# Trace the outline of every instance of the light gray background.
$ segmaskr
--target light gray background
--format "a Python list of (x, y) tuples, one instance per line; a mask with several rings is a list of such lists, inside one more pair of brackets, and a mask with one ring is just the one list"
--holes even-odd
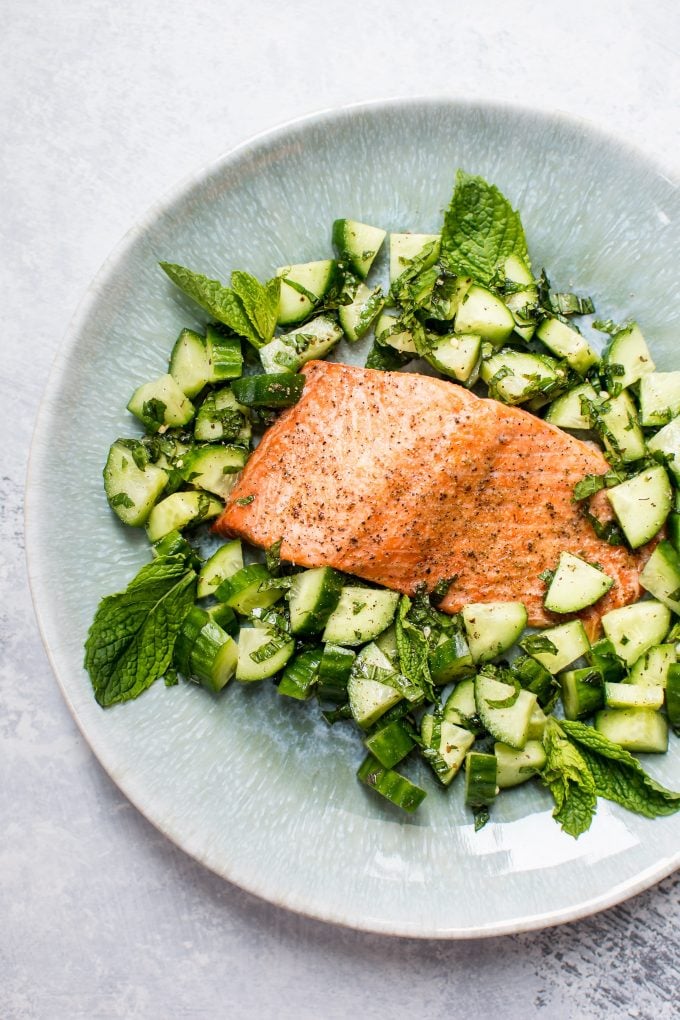
[(0, 832), (0, 1017), (87, 1018), (451, 1017), (670, 1018), (680, 975), (680, 883), (677, 877), (596, 918), (550, 931), (473, 943), (392, 940), (324, 926), (264, 904), (207, 872), (166, 841), (121, 796), (91, 754), (62, 702), (38, 636), (25, 579), (22, 510), (25, 469), (34, 417), (51, 362), (74, 308), (105, 256), (148, 205), (181, 177), (252, 134), (307, 112), (371, 98), (421, 94), (498, 98), (573, 112), (633, 141), (680, 174), (680, 9), (674, 2), (450, 2), (325, 4), (311, 0), (238, 3), (233, 0), (77, 0), (62, 2), (1, 0), (0, 56), (2, 327), (0, 334), (0, 529)]

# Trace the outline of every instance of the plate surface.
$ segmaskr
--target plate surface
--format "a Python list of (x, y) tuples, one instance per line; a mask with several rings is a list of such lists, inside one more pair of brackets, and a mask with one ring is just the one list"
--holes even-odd
[[(661, 369), (678, 368), (676, 348), (680, 327), (680, 190), (640, 153), (574, 120), (515, 108), (444, 100), (371, 104), (309, 118), (251, 141), (196, 175), (151, 210), (100, 270), (68, 332), (51, 375), (36, 429), (28, 483), (27, 526), (31, 583), (42, 634), (65, 698), (98, 759), (126, 795), (168, 837), (215, 872), (272, 902), (321, 919), (388, 934), (459, 938), (515, 932), (575, 919), (618, 902), (669, 874), (680, 862), (680, 815), (651, 822), (601, 801), (592, 829), (577, 841), (563, 834), (550, 816), (551, 802), (543, 790), (521, 788), (501, 797), (488, 827), (476, 835), (462, 803), (462, 783), (445, 795), (423, 776), (430, 794), (415, 818), (402, 819), (359, 786), (353, 775), (362, 753), (357, 737), (340, 726), (328, 731), (313, 706), (286, 705), (269, 684), (254, 691), (232, 683), (219, 701), (188, 684), (167, 689), (160, 682), (137, 701), (103, 712), (95, 703), (82, 663), (82, 644), (100, 596), (122, 588), (147, 557), (144, 536), (118, 525), (106, 505), (100, 477), (109, 445), (117, 436), (137, 434), (125, 405), (134, 386), (165, 371), (170, 346), (182, 326), (196, 323), (195, 312), (157, 268), (158, 259), (173, 260), (225, 280), (234, 267), (267, 278), (278, 264), (329, 257), (331, 222), (348, 215), (393, 230), (437, 231), (459, 166), (498, 185), (521, 211), (535, 267), (546, 266), (556, 287), (592, 294), (602, 315), (640, 320)], [(670, 787), (680, 786), (680, 748), (676, 740), (669, 755), (646, 763), (653, 775)]]

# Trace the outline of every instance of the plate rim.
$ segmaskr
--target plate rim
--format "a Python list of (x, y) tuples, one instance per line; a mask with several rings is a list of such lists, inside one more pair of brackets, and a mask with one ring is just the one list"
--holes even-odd
[(38, 552), (31, 536), (38, 530), (36, 506), (42, 470), (47, 455), (46, 444), (53, 394), (59, 391), (66, 374), (70, 352), (86, 320), (96, 306), (100, 290), (116, 267), (156, 219), (189, 193), (259, 146), (274, 146), (282, 137), (313, 127), (348, 119), (357, 114), (421, 107), (431, 109), (444, 106), (463, 111), (501, 112), (544, 120), (547, 124), (559, 121), (642, 162), (677, 189), (680, 185), (679, 167), (665, 165), (656, 157), (651, 157), (631, 142), (583, 117), (560, 110), (537, 107), (511, 101), (443, 95), (397, 96), (360, 101), (321, 109), (294, 117), (258, 132), (223, 151), (171, 186), (139, 216), (114, 246), (93, 277), (71, 317), (51, 365), (39, 402), (29, 450), (24, 495), (25, 554), (28, 582), (41, 640), (59, 689), (81, 735), (107, 775), (141, 815), (178, 848), (219, 877), (274, 906), (294, 912), (309, 919), (334, 924), (361, 932), (407, 938), (453, 940), (471, 940), (540, 930), (593, 916), (645, 891), (680, 868), (680, 850), (603, 893), (559, 910), (517, 916), (509, 920), (450, 928), (403, 925), (377, 919), (343, 915), (340, 911), (305, 902), (304, 897), (290, 891), (274, 896), (260, 887), (255, 876), (250, 882), (230, 874), (229, 864), (212, 860), (210, 855), (154, 814), (134, 776), (117, 766), (110, 748), (99, 744), (95, 735), (89, 733), (72, 700), (49, 643), (40, 601)]

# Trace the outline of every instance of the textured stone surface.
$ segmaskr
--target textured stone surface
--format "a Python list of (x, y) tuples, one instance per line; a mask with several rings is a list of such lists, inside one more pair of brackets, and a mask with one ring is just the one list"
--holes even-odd
[(160, 836), (119, 793), (88, 751), (60, 696), (39, 640), (25, 583), (21, 513), (25, 461), (39, 395), (70, 314), (104, 257), (129, 225), (178, 178), (242, 138), (299, 113), (380, 95), (443, 93), (510, 99), (582, 114), (678, 167), (680, 136), (676, 113), (680, 68), (677, 50), (680, 18), (671, 4), (571, 3), (567, 25), (550, 5), (528, 2), (477, 9), (433, 2), (426, 13), (379, 3), (341, 14), (329, 40), (316, 4), (196, 5), (75, 3), (55, 10), (43, 1), (5, 15), (0, 67), (3, 287), (1, 402), (3, 429), (0, 578), (1, 794), (3, 839), (0, 849), (0, 1015), (12, 1017), (146, 1017), (411, 1015), (591, 1017), (670, 1017), (678, 976), (678, 877), (601, 916), (556, 930), (472, 944), (393, 940), (327, 927), (264, 904), (204, 870)]

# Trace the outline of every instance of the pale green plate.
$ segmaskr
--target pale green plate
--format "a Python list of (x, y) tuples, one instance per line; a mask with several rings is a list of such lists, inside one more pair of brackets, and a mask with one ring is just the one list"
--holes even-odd
[[(28, 490), (28, 546), (32, 588), (43, 637), (66, 700), (92, 749), (119, 787), (153, 823), (184, 850), (227, 879), (273, 902), (318, 918), (378, 932), (416, 936), (465, 937), (514, 932), (574, 919), (619, 902), (671, 872), (680, 862), (680, 815), (650, 822), (603, 802), (590, 832), (574, 842), (550, 818), (550, 799), (537, 787), (511, 791), (494, 806), (492, 823), (475, 835), (458, 785), (447, 794), (416, 768), (430, 795), (412, 820), (384, 807), (353, 779), (362, 749), (349, 727), (326, 728), (314, 705), (289, 704), (269, 685), (246, 689), (233, 682), (219, 700), (186, 683), (167, 690), (161, 682), (135, 702), (106, 711), (97, 707), (81, 664), (83, 640), (100, 596), (122, 587), (147, 557), (143, 536), (117, 525), (102, 492), (101, 470), (111, 440), (136, 431), (125, 406), (133, 387), (164, 372), (170, 346), (182, 326), (195, 323), (195, 313), (157, 268), (158, 259), (176, 261), (224, 279), (237, 267), (266, 278), (281, 263), (329, 257), (332, 219), (348, 215), (395, 230), (437, 231), (459, 166), (497, 183), (522, 212), (535, 266), (547, 266), (557, 287), (592, 294), (602, 314), (640, 319), (661, 368), (677, 367), (680, 306), (680, 190), (642, 155), (580, 122), (514, 108), (443, 100), (375, 103), (310, 118), (257, 138), (198, 173), (156, 206), (130, 233), (98, 274), (65, 338), (49, 382), (35, 434)], [(680, 787), (680, 751), (676, 740), (669, 755), (647, 763), (653, 774), (668, 786)]]

